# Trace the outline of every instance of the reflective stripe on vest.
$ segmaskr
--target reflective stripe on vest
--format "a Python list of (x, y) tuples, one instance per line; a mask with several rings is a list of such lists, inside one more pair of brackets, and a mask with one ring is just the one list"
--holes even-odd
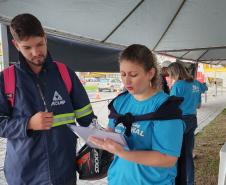
[(82, 108), (78, 109), (74, 111), (76, 119), (86, 116), (92, 113), (93, 111), (91, 105), (92, 104), (89, 104), (87, 105)]
[(66, 124), (75, 123), (75, 114), (73, 113), (66, 113), (64, 114), (60, 114), (53, 116), (53, 125), (52, 125), (53, 127), (60, 126)]
[(53, 116), (53, 123), (52, 127), (60, 126), (66, 124), (75, 123), (75, 119), (83, 117), (88, 115), (92, 113), (93, 111), (91, 105), (92, 104), (89, 104), (80, 109), (75, 110), (74, 113), (70, 113), (60, 114)]

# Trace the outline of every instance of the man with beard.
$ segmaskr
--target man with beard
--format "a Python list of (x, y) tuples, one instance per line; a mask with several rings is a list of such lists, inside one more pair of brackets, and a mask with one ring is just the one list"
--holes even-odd
[(95, 117), (87, 95), (83, 87), (75, 73), (71, 69), (67, 69), (72, 87), (69, 93), (67, 90), (56, 63), (52, 59), (50, 54), (47, 49), (47, 39), (40, 21), (34, 16), (30, 14), (20, 14), (13, 18), (10, 25), (10, 30), (13, 37), (13, 43), (19, 53), (19, 63), (14, 66), (16, 83), (14, 107), (10, 105), (4, 91), (4, 82), (2, 72), (0, 76), (0, 137), (7, 138), (7, 149), (4, 170), (8, 185), (72, 185), (76, 184), (76, 166), (75, 162), (76, 150), (76, 142), (77, 138), (67, 126), (66, 124), (75, 123), (75, 118), (81, 126), (88, 126), (91, 121)]

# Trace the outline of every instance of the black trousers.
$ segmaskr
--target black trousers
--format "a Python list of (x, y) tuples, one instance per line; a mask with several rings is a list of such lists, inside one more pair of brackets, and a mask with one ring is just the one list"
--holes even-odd
[(184, 121), (186, 125), (186, 129), (184, 134), (183, 137), (183, 142), (180, 156), (177, 163), (177, 176), (175, 180), (177, 182), (174, 184), (179, 185), (194, 185), (194, 165), (193, 158), (194, 138), (194, 132), (197, 127), (197, 120), (196, 115), (189, 115), (183, 117), (183, 121)]

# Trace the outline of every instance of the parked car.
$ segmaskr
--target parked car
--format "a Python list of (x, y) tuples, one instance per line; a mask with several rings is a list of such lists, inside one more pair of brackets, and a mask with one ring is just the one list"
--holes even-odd
[(93, 86), (97, 86), (98, 82), (98, 79), (96, 78), (85, 78), (86, 84), (86, 85), (90, 86), (88, 85)]
[(100, 79), (99, 83), (98, 84), (98, 88), (99, 92), (106, 90), (105, 91), (115, 92), (113, 91), (121, 91), (123, 90), (123, 86), (120, 80), (116, 78), (103, 78), (105, 79)]

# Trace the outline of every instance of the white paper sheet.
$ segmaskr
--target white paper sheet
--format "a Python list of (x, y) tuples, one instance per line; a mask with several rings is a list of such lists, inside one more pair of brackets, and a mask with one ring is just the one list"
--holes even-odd
[(102, 139), (107, 139), (107, 138), (111, 139), (120, 144), (124, 147), (128, 148), (127, 144), (123, 135), (114, 132), (110, 132), (103, 130), (101, 130), (96, 128), (88, 127), (84, 127), (72, 125), (68, 125), (74, 133), (80, 137), (90, 146), (94, 148), (98, 148), (97, 146), (92, 143), (87, 141), (90, 136), (93, 136)]

